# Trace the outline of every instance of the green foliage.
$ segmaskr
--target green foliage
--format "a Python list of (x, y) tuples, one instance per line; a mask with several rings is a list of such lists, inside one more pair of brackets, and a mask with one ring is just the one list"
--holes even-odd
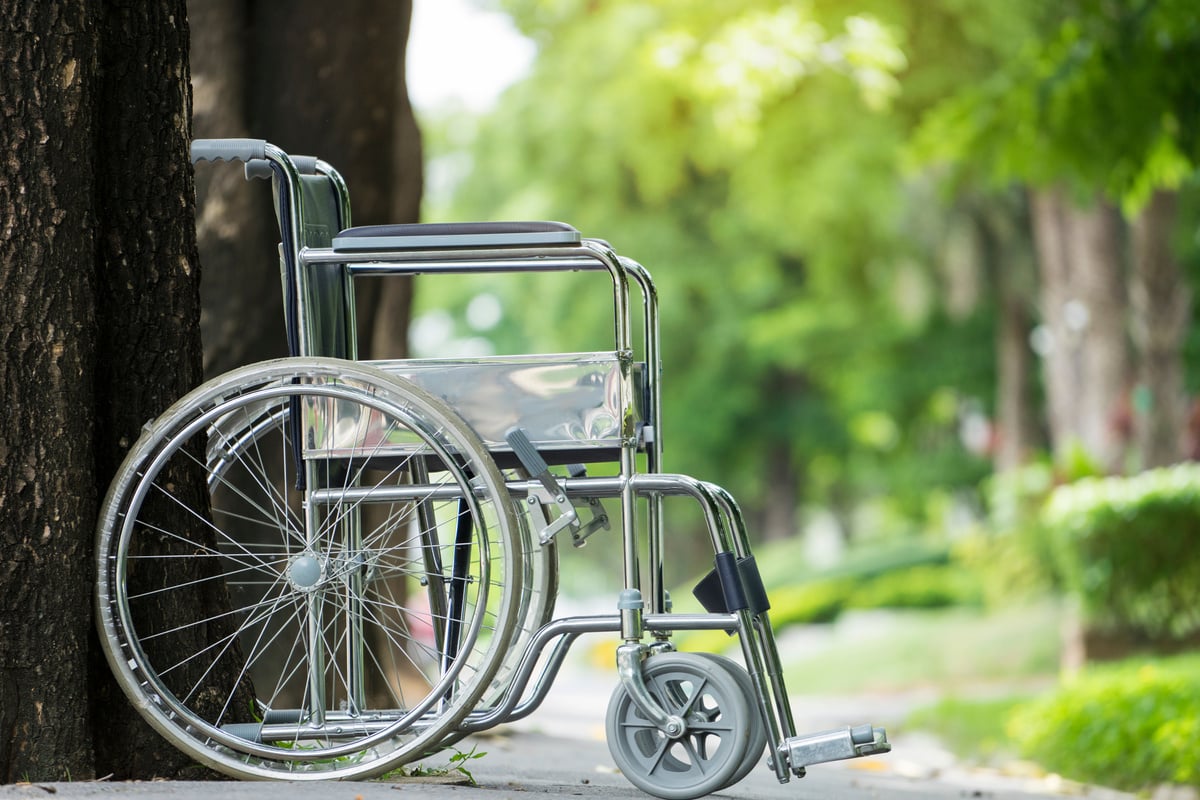
[(1189, 656), (1155, 662), (1137, 662), (1103, 668), (1094, 668), (1046, 698), (1019, 709), (1009, 721), (1008, 732), (1024, 754), (1052, 770), (1072, 779), (1135, 790), (1166, 782), (1200, 786), (1200, 657)]
[(855, 582), (848, 578), (830, 578), (776, 589), (770, 593), (772, 605), (771, 619), (774, 625), (781, 630), (791, 624), (804, 624), (825, 623), (833, 621), (845, 610), (849, 598), (854, 590)]
[(974, 575), (955, 565), (922, 565), (880, 575), (854, 591), (849, 599), (849, 607), (866, 609), (877, 608), (940, 608), (954, 606), (974, 606), (980, 603), (980, 588)]
[(1191, 0), (1073, 0), (1042, 8), (1039, 28), (1050, 33), (1027, 38), (1025, 48), (976, 88), (955, 93), (928, 116), (913, 149), (925, 161), (955, 160), (964, 171), (980, 171), (996, 181), (1025, 180), (1039, 185), (1063, 180), (1089, 194), (1097, 190), (1125, 203), (1129, 211), (1141, 205), (1155, 188), (1175, 188), (1200, 164), (1200, 86), (1194, 79), (1191, 67), (1200, 55), (1200, 19)]
[(1189, 464), (1145, 472), (1130, 478), (1085, 479), (1055, 490), (1043, 513), (1043, 526), (1050, 531), (1057, 563), (1067, 588), (1079, 597), (1086, 619), (1094, 626), (1132, 632), (1154, 639), (1186, 638), (1200, 632), (1200, 465)]
[(982, 491), (986, 506), (985, 520), (968, 535), (955, 543), (953, 559), (978, 577), (984, 601), (989, 607), (998, 607), (1011, 602), (1015, 598), (1027, 598), (1040, 595), (1057, 588), (1052, 545), (1041, 521), (1042, 508), (1056, 485), (1054, 466), (1044, 462), (1035, 462), (1023, 467), (995, 474), (984, 481)]
[(757, 550), (756, 560), (768, 589), (820, 579), (845, 578), (861, 581), (916, 566), (947, 564), (950, 559), (950, 548), (943, 542), (919, 537), (897, 538), (852, 549), (836, 566), (817, 570), (806, 566), (800, 553), (801, 544), (796, 540), (769, 544)]
[(452, 753), (442, 765), (432, 765), (426, 761), (410, 766), (403, 766), (382, 776), (379, 780), (392, 780), (404, 778), (438, 778), (455, 777), (472, 786), (477, 783), (472, 773), (467, 766), (470, 761), (485, 757), (488, 753), (477, 750), (478, 745), (473, 745), (467, 752), (451, 746)]
[[(931, 485), (967, 492), (988, 468), (986, 460), (965, 452), (958, 438), (958, 408), (993, 395), (990, 310), (980, 301), (950, 317), (942, 313), (939, 285), (956, 265), (936, 266), (930, 218), (938, 212), (902, 168), (904, 142), (921, 106), (991, 68), (996, 31), (1017, 31), (1014, 14), (959, 1), (870, 0), (855, 8), (822, 1), (699, 4), (670, 0), (589, 3), (506, 0), (498, 2), (541, 47), (533, 73), (504, 96), (494, 113), (480, 122), (450, 213), (457, 218), (557, 218), (608, 240), (652, 269), (662, 297), (667, 464), (730, 487), (752, 517), (768, 500), (771, 483), (789, 482), (805, 502), (854, 504), (861, 499), (890, 494), (921, 525)], [(494, 290), (508, 311), (493, 335), (507, 352), (582, 349), (583, 331), (606, 330), (606, 309), (594, 293), (564, 291), (552, 276), (527, 276)], [(864, 421), (882, 421), (895, 435), (863, 439)]]
[(788, 625), (832, 622), (848, 609), (920, 609), (979, 604), (980, 590), (975, 576), (955, 564), (948, 563), (948, 551), (944, 546), (923, 544), (919, 542), (902, 542), (891, 547), (871, 549), (853, 555), (836, 568), (806, 577), (793, 571), (789, 580), (782, 580), (768, 571), (763, 575), (772, 604), (771, 619), (778, 629)]

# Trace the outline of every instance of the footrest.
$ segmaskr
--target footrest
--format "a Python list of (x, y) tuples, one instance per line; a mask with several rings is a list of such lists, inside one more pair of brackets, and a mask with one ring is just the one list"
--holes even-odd
[(819, 732), (790, 738), (785, 741), (785, 751), (791, 770), (798, 773), (808, 766), (815, 764), (861, 757), (889, 752), (891, 748), (884, 729), (867, 724), (858, 726)]

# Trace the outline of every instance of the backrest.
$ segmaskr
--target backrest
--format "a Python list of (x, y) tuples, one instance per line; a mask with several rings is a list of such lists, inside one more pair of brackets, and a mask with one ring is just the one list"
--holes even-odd
[[(281, 264), (285, 300), (287, 335), (290, 354), (356, 359), (356, 340), (353, 283), (343, 267), (336, 264), (307, 264), (303, 282), (298, 280), (298, 256), (289, 245), (290, 193), (276, 175), (276, 212), (281, 234)], [(292, 157), (300, 172), (298, 191), (300, 202), (298, 213), (300, 247), (329, 248), (336, 233), (349, 225), (349, 203), (344, 182), (330, 166), (312, 158)], [(304, 320), (299, 319), (297, 298), (303, 290)]]
[[(313, 264), (307, 266), (308, 355), (354, 359), (356, 355), (355, 341), (353, 284), (342, 266), (337, 264)], [(334, 180), (320, 173), (301, 176), (302, 215), (303, 222), (301, 236), (304, 247), (329, 248), (335, 235), (346, 226), (341, 217), (340, 200)]]

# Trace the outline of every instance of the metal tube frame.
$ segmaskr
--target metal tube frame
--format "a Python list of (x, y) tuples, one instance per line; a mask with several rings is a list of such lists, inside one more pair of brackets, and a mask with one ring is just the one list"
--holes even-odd
[[(619, 390), (621, 410), (619, 468), (621, 477), (630, 478), (637, 474), (638, 434), (633, 417), (632, 374), (634, 356), (630, 303), (630, 277), (640, 288), (646, 312), (641, 350), (651, 359), (646, 380), (653, 410), (659, 408), (657, 320), (656, 295), (646, 270), (618, 257), (606, 243), (585, 238), (578, 246), (559, 245), (505, 248), (476, 248), (448, 251), (419, 249), (390, 251), (338, 252), (330, 248), (301, 248), (295, 263), (302, 273), (308, 264), (342, 264), (349, 275), (400, 275), (598, 271), (608, 272), (612, 283), (614, 351), (622, 365), (623, 379)], [(641, 573), (638, 550), (635, 497), (631, 485), (620, 490), (621, 506), (624, 588), (641, 589)], [(656, 429), (647, 445), (650, 468), (659, 468), (661, 446)], [(651, 564), (651, 573), (659, 576), (662, 566)], [(652, 602), (652, 610), (661, 611), (663, 602)], [(658, 525), (652, 521), (652, 538), (657, 535)], [(661, 547), (655, 546), (654, 557), (661, 557)]]
[[(661, 371), (657, 293), (649, 274), (637, 261), (617, 256), (605, 242), (587, 239), (578, 245), (487, 249), (348, 252), (303, 247), (299, 171), (283, 151), (267, 143), (265, 156), (276, 165), (290, 200), (282, 229), (294, 257), (295, 315), (300, 331), (300, 355), (311, 352), (307, 270), (309, 264), (334, 263), (344, 265), (348, 292), (356, 275), (385, 275), (608, 271), (613, 285), (615, 351), (624, 366), (621, 393), (622, 418), (619, 478), (566, 479), (562, 482), (569, 497), (619, 497), (621, 506), (624, 587), (628, 590), (642, 587), (636, 519), (636, 499), (646, 497), (648, 508), (649, 613), (645, 615), (646, 629), (665, 640), (671, 630), (714, 627), (738, 631), (746, 664), (757, 691), (759, 711), (776, 746), (773, 764), (781, 782), (789, 779), (784, 744), (794, 733), (794, 723), (785, 693), (774, 636), (765, 612), (753, 615), (748, 609), (725, 615), (669, 615), (663, 578), (663, 516), (661, 500), (664, 495), (690, 495), (702, 505), (715, 553), (730, 552), (743, 559), (750, 551), (743, 517), (734, 500), (723, 488), (690, 477), (662, 473), (663, 432), (659, 380)], [(503, 721), (527, 715), (540, 703), (572, 642), (583, 632), (621, 630), (620, 617), (558, 619), (542, 627), (530, 643), (500, 705), (464, 721), (464, 730), (480, 730)], [(650, 430), (641, 444), (634, 427), (631, 372), (633, 360), (630, 307), (630, 281), (638, 286), (643, 302), (642, 352), (648, 365), (644, 376), (649, 396)], [(520, 703), (542, 649), (555, 637), (561, 637), (529, 700)], [(317, 170), (333, 179), (342, 205), (344, 226), (349, 226), (348, 194), (339, 174), (322, 161)], [(395, 498), (426, 487), (371, 488), (370, 499)], [(647, 473), (637, 473), (638, 444), (645, 446)], [(309, 500), (318, 505), (325, 499), (323, 490), (309, 486)], [(509, 491), (528, 492), (532, 482), (510, 481)], [(351, 499), (355, 489), (337, 491), (342, 500)], [(357, 351), (351, 336), (351, 354)]]
[[(787, 740), (795, 736), (795, 724), (787, 697), (774, 633), (765, 611), (754, 614), (747, 608), (728, 614), (646, 614), (643, 619), (645, 629), (665, 639), (674, 630), (715, 629), (737, 631), (747, 669), (756, 688), (756, 706), (776, 750), (772, 763), (780, 782), (789, 780), (788, 763), (782, 755)], [(560, 483), (568, 497), (617, 498), (629, 493), (649, 499), (683, 495), (695, 499), (701, 506), (714, 552), (731, 552), (740, 559), (751, 555), (744, 518), (733, 497), (722, 487), (685, 475), (662, 473), (607, 477), (566, 479)], [(621, 616), (556, 620), (541, 628), (530, 643), (500, 704), (486, 713), (470, 717), (463, 730), (475, 731), (527, 715), (539, 705), (565, 654), (556, 650), (534, 688), (532, 698), (519, 706), (536, 662), (547, 642), (557, 636), (590, 632), (620, 632)], [(456, 488), (416, 485), (313, 492), (310, 499), (315, 503), (351, 500), (390, 502), (407, 500), (418, 496), (433, 499), (454, 498)], [(524, 496), (539, 485), (535, 480), (507, 481), (507, 489), (515, 496)], [(570, 647), (570, 641), (558, 646)]]

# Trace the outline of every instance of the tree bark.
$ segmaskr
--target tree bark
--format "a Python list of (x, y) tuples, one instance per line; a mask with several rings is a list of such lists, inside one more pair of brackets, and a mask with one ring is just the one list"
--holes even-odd
[[(254, 122), (268, 139), (276, 139), (291, 152), (317, 155), (335, 165), (351, 187), (355, 225), (417, 221), (422, 182), (420, 140), (403, 77), (412, 3), (389, 0), (349, 0), (338, 7), (343, 25), (328, 26), (328, 3), (318, 0), (258, 0), (254, 4), (254, 28), (257, 32), (255, 53), (274, 54), (257, 61), (251, 94)], [(383, 282), (359, 281), (357, 287), (359, 358), (405, 356), (411, 302), (411, 279), (390, 279)]]
[(192, 212), (186, 18), (183, 0), (162, 0), (158, 3), (0, 0), (6, 31), (0, 41), (0, 68), (3, 72), (0, 201), (9, 212), (0, 249), (0, 286), (8, 302), (0, 327), (4, 349), (0, 377), (9, 406), (0, 427), (0, 543), (6, 555), (0, 586), (0, 776), (7, 781), (91, 778), (98, 770), (145, 776), (170, 774), (188, 761), (149, 731), (119, 694), (102, 658), (95, 652), (89, 599), (94, 581), (92, 545), (99, 498), (143, 424), (199, 381), (198, 285)]
[(89, 543), (97, 507), (92, 414), (97, 353), (94, 337), (94, 237), (92, 139), (72, 132), (90, 130), (98, 72), (95, 18), (85, 0), (47, 4), (34, 0), (0, 0), (0, 17), (6, 20), (0, 43), (0, 206), (6, 210), (0, 221), (0, 292), (6, 307), (0, 318), (0, 383), (6, 410), (0, 417), (0, 593), (0, 782), (93, 776), (87, 709), (87, 637), (91, 628)]
[[(97, 475), (106, 485), (145, 423), (202, 381), (198, 260), (193, 219), (195, 194), (189, 157), (191, 93), (187, 57), (189, 45), (185, 0), (155, 3), (108, 2), (99, 33), (105, 62), (98, 97), (96, 173), (96, 211), (99, 231), (97, 257), (97, 334), (102, 368), (97, 373)], [(97, 771), (119, 777), (173, 777), (192, 766), (191, 760), (165, 743), (134, 711), (108, 673), (107, 665), (97, 656), (92, 695)], [(195, 496), (206, 495), (199, 471), (179, 481), (192, 481)], [(161, 609), (168, 618), (173, 609)]]
[(1175, 192), (1158, 191), (1132, 223), (1131, 334), (1138, 357), (1138, 385), (1134, 407), (1134, 427), (1140, 466), (1147, 469), (1179, 462), (1185, 455), (1187, 408), (1184, 388), (1182, 351), (1190, 320), (1191, 292), (1170, 246), (1177, 208)]
[[(204, 344), (204, 375), (213, 376), (245, 364), (288, 355), (283, 326), (284, 314), (276, 245), (280, 237), (273, 218), (271, 194), (261, 185), (248, 185), (241, 170), (230, 168), (204, 168), (196, 171), (197, 199), (197, 234), (203, 274), (201, 285), (201, 327)], [(247, 3), (242, 0), (193, 0), (187, 4), (192, 35), (193, 111), (194, 135), (198, 138), (258, 137), (248, 121), (247, 81), (252, 77), (252, 37)]]

